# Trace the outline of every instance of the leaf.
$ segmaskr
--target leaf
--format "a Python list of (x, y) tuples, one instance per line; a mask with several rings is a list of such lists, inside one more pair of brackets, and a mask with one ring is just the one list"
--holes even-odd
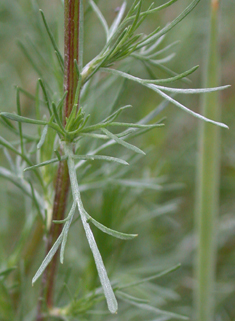
[(38, 81), (39, 85), (41, 86), (44, 97), (48, 111), (49, 111), (50, 116), (52, 115), (52, 111), (51, 110), (49, 97), (44, 83), (42, 79), (39, 78)]
[[(24, 169), (24, 172), (36, 169), (37, 168), (49, 165), (53, 163), (55, 163), (61, 161), (57, 158), (53, 158), (53, 159), (47, 161), (31, 166)], [(62, 161), (67, 159), (67, 157), (66, 156), (62, 156), (61, 159)]]
[(147, 87), (156, 91), (157, 89), (160, 90), (173, 93), (190, 94), (194, 94), (209, 93), (217, 91), (223, 90), (230, 87), (230, 85), (223, 86), (211, 88), (192, 89), (171, 88), (157, 85), (149, 83), (147, 83)]
[(152, 312), (158, 315), (164, 315), (170, 317), (168, 318), (172, 318), (180, 320), (189, 320), (189, 318), (185, 316), (175, 313), (166, 311), (159, 309), (147, 304), (143, 303), (138, 303), (135, 301), (131, 300), (119, 295), (120, 299), (121, 299), (126, 302), (137, 307), (141, 309), (146, 310), (150, 312)]
[(64, 61), (62, 56), (55, 41), (54, 37), (51, 31), (50, 30), (45, 17), (44, 13), (40, 8), (39, 12), (40, 11), (42, 18), (43, 22), (47, 32), (52, 44), (54, 49), (56, 53), (57, 59), (58, 57), (59, 64), (62, 69), (63, 72), (64, 70)]
[(62, 131), (63, 132), (64, 132), (64, 128), (62, 124), (62, 122), (59, 116), (56, 106), (54, 102), (52, 102), (52, 109), (55, 120), (58, 125)]
[(46, 125), (43, 129), (40, 140), (37, 145), (37, 149), (40, 149), (41, 148), (45, 141), (48, 130), (48, 125)]
[(142, 13), (141, 15), (145, 14), (148, 13), (146, 14), (151, 14), (166, 8), (172, 5), (174, 2), (179, 1), (177, 0), (171, 0), (166, 3), (158, 7), (154, 8)]
[(203, 116), (189, 109), (188, 108), (177, 101), (175, 100), (171, 97), (164, 93), (159, 90), (154, 90), (156, 91), (164, 98), (171, 102), (178, 107), (197, 118), (207, 122), (227, 129), (229, 128), (228, 126), (222, 123), (214, 121)]
[(123, 111), (128, 108), (132, 108), (132, 106), (131, 105), (128, 105), (121, 107), (117, 110), (114, 112), (109, 116), (102, 121), (104, 123), (114, 121), (122, 112)]
[[(20, 92), (18, 88), (17, 89), (16, 97), (17, 105), (17, 112), (20, 117), (21, 115), (21, 111), (20, 96)], [(21, 145), (21, 153), (24, 154), (24, 147), (23, 136), (22, 127), (21, 123), (17, 124), (19, 125), (19, 133)]]
[(66, 220), (67, 220), (63, 228), (62, 234), (63, 232), (63, 237), (61, 246), (60, 255), (60, 261), (62, 265), (64, 261), (64, 254), (65, 248), (67, 241), (67, 240), (69, 229), (73, 220), (74, 215), (76, 208), (77, 207), (76, 202), (74, 202)]
[(109, 30), (108, 40), (112, 37), (117, 30), (118, 27), (124, 15), (127, 3), (126, 2), (125, 0), (120, 8), (117, 16), (114, 20)]
[(178, 16), (171, 22), (168, 24), (151, 38), (141, 43), (137, 48), (138, 49), (151, 43), (156, 39), (164, 35), (173, 28), (187, 16), (197, 5), (200, 1), (201, 0), (193, 0), (190, 5)]
[(13, 304), (10, 291), (1, 281), (0, 283), (0, 316), (2, 321), (9, 321), (14, 320), (14, 315), (15, 317)]
[(177, 264), (177, 265), (173, 267), (156, 274), (152, 276), (142, 279), (142, 280), (130, 283), (123, 286), (118, 287), (118, 291), (120, 289), (124, 289), (134, 287), (142, 284), (162, 277), (168, 275), (168, 274), (173, 272), (177, 270), (181, 267), (181, 264)]
[(102, 13), (101, 12), (98, 7), (93, 0), (89, 0), (89, 2), (92, 8), (96, 14), (104, 29), (106, 36), (106, 41), (108, 41), (109, 37), (109, 28), (107, 23)]
[(18, 268), (16, 267), (11, 267), (13, 268), (8, 268), (4, 270), (0, 271), (0, 278), (5, 278), (6, 277), (12, 272)]
[(34, 285), (34, 284), (37, 280), (42, 274), (48, 265), (51, 261), (59, 247), (62, 241), (63, 235), (62, 233), (61, 233), (54, 244), (53, 245), (51, 249), (48, 253), (37, 271), (32, 280), (32, 285)]
[(113, 157), (100, 155), (74, 155), (74, 159), (85, 160), (104, 160), (106, 161), (119, 163), (125, 165), (130, 165), (127, 162), (121, 159)]
[(28, 60), (31, 64), (31, 65), (38, 75), (41, 77), (41, 72), (37, 65), (33, 59), (31, 55), (25, 47), (22, 42), (18, 41), (18, 45)]
[(118, 290), (116, 293), (118, 297), (125, 299), (127, 299), (133, 302), (142, 303), (147, 303), (150, 301), (143, 299), (134, 297), (126, 293), (122, 292)]
[(134, 180), (116, 179), (111, 182), (114, 184), (115, 184), (128, 187), (139, 188), (144, 188), (156, 190), (162, 190), (162, 186), (161, 186), (157, 184), (149, 183), (144, 181), (138, 180), (140, 181)]
[(138, 234), (128, 234), (119, 232), (115, 230), (110, 229), (98, 222), (93, 218), (86, 212), (85, 213), (87, 217), (87, 221), (88, 223), (90, 222), (96, 226), (99, 229), (103, 232), (114, 237), (125, 240), (130, 240), (138, 236)]
[(161, 127), (165, 125), (161, 123), (159, 124), (160, 123), (154, 124), (148, 124), (144, 125), (132, 123), (125, 123), (117, 122), (113, 122), (107, 125), (110, 126), (116, 126), (125, 127), (134, 128), (149, 129), (159, 127)]
[(150, 54), (153, 50), (154, 50), (161, 44), (165, 37), (165, 35), (161, 36), (158, 40), (157, 38), (156, 42), (147, 49), (143, 48), (142, 49), (140, 53), (146, 55)]
[[(8, 180), (16, 186), (21, 189), (23, 193), (33, 199), (31, 192), (30, 184), (21, 178), (12, 174), (8, 169), (1, 167), (0, 168), (0, 176), (1, 176)], [(38, 194), (36, 194), (37, 200), (40, 204), (44, 204), (43, 203)]]
[(49, 124), (45, 121), (40, 120), (36, 120), (21, 116), (16, 114), (5, 112), (1, 112), (0, 115), (7, 118), (8, 119), (10, 119), (14, 121), (25, 123), (36, 124), (41, 125), (45, 125)]
[(72, 192), (74, 201), (77, 203), (78, 208), (87, 239), (93, 255), (97, 269), (98, 273), (104, 292), (109, 309), (111, 313), (116, 313), (117, 309), (118, 309), (118, 305), (107, 274), (101, 255), (98, 248), (93, 234), (88, 223), (83, 205), (81, 198), (78, 184), (76, 174), (75, 164), (74, 164), (72, 147), (65, 145), (65, 152), (68, 157), (68, 166)]
[(228, 128), (228, 126), (222, 123), (211, 120), (189, 109), (188, 108), (161, 91), (160, 89), (166, 91), (186, 93), (200, 93), (203, 91), (204, 93), (213, 91), (218, 90), (222, 90), (228, 87), (229, 86), (215, 87), (217, 88), (196, 89), (179, 89), (163, 87), (152, 84), (146, 83), (146, 80), (141, 79), (137, 77), (133, 76), (121, 71), (112, 69), (104, 68), (102, 68), (103, 71), (107, 71), (112, 73), (116, 75), (117, 74), (128, 79), (132, 80), (149, 88), (150, 89), (154, 90), (156, 92), (161, 96), (171, 102), (178, 107), (197, 118), (221, 127)]
[(111, 313), (116, 313), (118, 308), (117, 302), (108, 277), (102, 258), (97, 246), (95, 239), (89, 225), (86, 221), (86, 217), (80, 207), (79, 209), (83, 225), (89, 245), (93, 254), (101, 284), (103, 284), (102, 285), (109, 309)]
[(145, 153), (137, 147), (131, 144), (130, 144), (119, 138), (117, 136), (110, 132), (105, 128), (101, 128), (101, 129), (109, 138), (114, 140), (117, 143), (137, 153), (145, 155)]
[[(147, 80), (146, 83), (151, 82), (153, 84), (163, 84), (172, 82), (183, 79), (184, 78), (191, 74), (196, 70), (197, 70), (199, 66), (196, 66), (182, 73), (172, 77), (164, 79), (151, 80)], [(145, 83), (145, 80), (144, 81)]]

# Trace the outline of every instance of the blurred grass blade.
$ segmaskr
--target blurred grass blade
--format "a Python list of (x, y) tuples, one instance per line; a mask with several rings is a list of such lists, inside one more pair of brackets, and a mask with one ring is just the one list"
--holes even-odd
[(177, 264), (177, 265), (173, 267), (158, 273), (154, 275), (143, 279), (139, 281), (133, 282), (120, 287), (118, 287), (118, 291), (120, 289), (124, 289), (134, 287), (143, 284), (143, 283), (155, 280), (155, 279), (163, 277), (177, 270), (181, 267), (181, 264)]
[(125, 0), (120, 8), (117, 16), (114, 20), (109, 30), (108, 40), (112, 37), (117, 30), (118, 27), (124, 15), (127, 3), (126, 2)]
[(109, 37), (109, 28), (107, 23), (103, 15), (98, 7), (93, 0), (89, 0), (89, 2), (92, 8), (96, 14), (104, 29), (106, 36), (106, 41), (108, 41)]
[[(18, 125), (19, 127), (19, 133), (21, 145), (21, 153), (24, 154), (24, 147), (23, 136), (22, 129), (22, 125), (19, 121)], [(21, 111), (20, 96), (20, 92), (18, 88), (17, 89), (16, 97), (17, 103), (17, 112), (20, 117), (21, 115)]]
[(18, 268), (16, 267), (11, 267), (13, 268), (8, 268), (4, 270), (0, 271), (0, 279), (1, 279), (5, 278), (9, 275)]
[(59, 63), (60, 67), (62, 67), (62, 71), (64, 71), (63, 65), (64, 67), (64, 61), (62, 56), (55, 41), (54, 37), (48, 25), (43, 11), (40, 8), (39, 12), (40, 11), (42, 18), (44, 24), (47, 32), (52, 44), (57, 56)]
[[(221, 149), (219, 128), (203, 123), (200, 128), (199, 137), (198, 174), (195, 218), (197, 226), (198, 238), (197, 263), (195, 269), (197, 281), (195, 289), (195, 320), (199, 321), (203, 320), (208, 321), (212, 321), (216, 319), (215, 310), (216, 263), (217, 241), (217, 223), (220, 206), (219, 205), (220, 183), (220, 149)], [(216, 86), (220, 83), (219, 70), (220, 63), (218, 43), (219, 10), (219, 0), (211, 0), (210, 9), (210, 31), (208, 31), (207, 62), (207, 66), (205, 69), (204, 79), (206, 79), (206, 86)], [(202, 114), (217, 121), (221, 118), (221, 110), (220, 101), (218, 93), (212, 93), (204, 96), (202, 107)]]
[(118, 290), (116, 293), (118, 297), (119, 297), (129, 300), (133, 302), (146, 304), (150, 302), (147, 300), (135, 297), (132, 296), (128, 294)]
[(139, 303), (135, 301), (137, 300), (130, 300), (132, 299), (125, 297), (127, 296), (120, 295), (120, 293), (117, 294), (119, 298), (128, 303), (135, 306), (136, 307), (143, 310), (146, 310), (155, 314), (160, 315), (166, 316), (170, 319), (185, 320), (189, 320), (189, 318), (185, 316), (175, 313), (162, 310), (152, 306), (144, 303)]
[(113, 182), (113, 184), (117, 184), (117, 185), (129, 187), (136, 188), (152, 189), (155, 190), (162, 190), (162, 186), (158, 184), (150, 183), (149, 182), (127, 179), (129, 180), (121, 179), (115, 179)]

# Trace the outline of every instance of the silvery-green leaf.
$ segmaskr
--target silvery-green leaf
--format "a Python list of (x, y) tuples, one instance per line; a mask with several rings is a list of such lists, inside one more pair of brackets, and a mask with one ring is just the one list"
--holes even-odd
[(94, 258), (100, 280), (101, 284), (103, 288), (107, 303), (109, 309), (111, 313), (116, 313), (118, 308), (118, 304), (111, 286), (103, 261), (95, 240), (94, 236), (88, 223), (87, 224), (87, 219), (81, 198), (79, 187), (77, 180), (75, 165), (73, 159), (74, 155), (73, 154), (72, 147), (68, 145), (65, 145), (65, 152), (68, 157), (68, 164), (69, 172), (71, 187), (72, 192), (74, 201), (77, 204), (81, 219), (85, 232), (88, 242)]
[(48, 253), (37, 271), (32, 280), (32, 286), (42, 274), (48, 265), (51, 261), (59, 247), (62, 241), (63, 236), (62, 232), (56, 241), (53, 245), (51, 249)]
[(87, 221), (92, 223), (93, 224), (99, 229), (105, 233), (117, 238), (125, 240), (130, 240), (138, 236), (138, 234), (128, 234), (119, 232), (115, 230), (110, 229), (98, 222), (87, 213), (86, 212), (87, 220)]
[(131, 144), (130, 144), (123, 140), (119, 138), (115, 135), (107, 130), (106, 128), (102, 128), (101, 130), (111, 139), (113, 139), (117, 143), (137, 153), (145, 155), (145, 153), (137, 147)]
[(67, 222), (65, 224), (63, 228), (63, 235), (61, 247), (60, 254), (60, 261), (62, 265), (64, 261), (64, 257), (65, 245), (66, 247), (67, 240), (69, 229), (73, 220), (74, 214), (77, 206), (75, 202), (74, 202), (67, 218)]
[(43, 129), (39, 143), (37, 145), (37, 149), (40, 149), (44, 143), (45, 141), (48, 130), (48, 125), (46, 125)]

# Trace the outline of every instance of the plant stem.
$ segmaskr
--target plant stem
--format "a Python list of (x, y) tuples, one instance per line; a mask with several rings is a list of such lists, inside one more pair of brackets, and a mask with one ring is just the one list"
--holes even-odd
[[(220, 131), (219, 127), (203, 122), (200, 127), (199, 148), (198, 171), (198, 179), (196, 203), (196, 218), (198, 229), (198, 248), (196, 270), (196, 275), (197, 283), (195, 291), (195, 315), (197, 321), (211, 321), (215, 320), (214, 311), (215, 276), (216, 270), (216, 234), (217, 218), (219, 211), (219, 188), (220, 166)], [(206, 87), (211, 87), (218, 86), (219, 80), (218, 34), (218, 10), (219, 0), (211, 0), (210, 37), (208, 52), (206, 73)], [(217, 92), (206, 94), (202, 105), (203, 111), (203, 115), (211, 119), (218, 121), (221, 113), (219, 101), (219, 96)]]
[[(64, 3), (64, 90), (67, 94), (64, 106), (64, 118), (63, 123), (66, 124), (66, 120), (69, 116), (73, 107), (77, 82), (78, 80), (74, 60), (79, 60), (79, 16), (80, 0), (65, 0)], [(65, 216), (66, 207), (69, 188), (70, 183), (69, 178), (67, 163), (65, 161), (60, 162), (57, 174), (55, 188), (55, 193), (53, 209), (52, 220), (63, 220)], [(43, 314), (44, 306), (43, 301), (45, 297), (46, 307), (49, 309), (53, 307), (53, 302), (54, 286), (56, 274), (56, 270), (58, 261), (58, 256), (56, 253), (55, 255), (45, 271), (42, 278), (42, 294), (38, 304), (37, 321), (44, 319)], [(62, 225), (54, 224), (52, 221), (48, 234), (46, 248), (47, 254), (60, 234), (62, 229)]]

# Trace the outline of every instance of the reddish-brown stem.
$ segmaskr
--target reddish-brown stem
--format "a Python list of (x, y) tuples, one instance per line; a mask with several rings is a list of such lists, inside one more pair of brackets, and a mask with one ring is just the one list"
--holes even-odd
[[(79, 54), (79, 14), (80, 0), (65, 0), (64, 3), (64, 79), (64, 90), (67, 94), (64, 109), (64, 125), (66, 124), (66, 120), (69, 116), (73, 107), (77, 82), (78, 81), (74, 60), (78, 62)], [(52, 220), (63, 220), (65, 216), (66, 207), (69, 188), (70, 183), (69, 179), (67, 163), (65, 162), (60, 162), (57, 174), (55, 188), (55, 193), (53, 209)], [(42, 285), (41, 296), (39, 300), (36, 320), (39, 321), (44, 320), (43, 312), (45, 308), (49, 309), (53, 307), (54, 285), (56, 276), (56, 272), (58, 260), (58, 256), (56, 253), (55, 255), (45, 271), (42, 278)], [(55, 224), (52, 222), (48, 232), (46, 248), (47, 254), (60, 234), (62, 229), (62, 224)]]
[(64, 63), (65, 67), (64, 78), (64, 91), (68, 93), (66, 99), (65, 107), (64, 112), (64, 122), (66, 122), (66, 117), (68, 117), (73, 107), (74, 98), (76, 89), (77, 81), (77, 72), (76, 74), (74, 59), (78, 62), (79, 54), (78, 50), (79, 44), (79, 6), (80, 0), (65, 0), (64, 18), (65, 24), (64, 49), (65, 52), (64, 57)]

